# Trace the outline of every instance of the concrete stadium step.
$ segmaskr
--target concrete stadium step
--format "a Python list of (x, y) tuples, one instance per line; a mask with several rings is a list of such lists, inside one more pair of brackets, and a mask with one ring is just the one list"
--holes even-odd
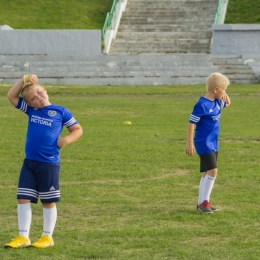
[(175, 7), (184, 8), (187, 6), (197, 6), (198, 4), (198, 3), (204, 6), (205, 4), (206, 6), (210, 3), (213, 4), (217, 2), (215, 0), (209, 1), (196, 0), (192, 1), (180, 1), (176, 0), (166, 1), (161, 0), (159, 1), (147, 1), (143, 0), (139, 1), (130, 0), (128, 3), (127, 8), (129, 8), (133, 6), (138, 6), (145, 5), (148, 7), (154, 7), (154, 6), (158, 8), (163, 7), (167, 7), (167, 6), (171, 7)]
[[(87, 67), (55, 67), (57, 68), (51, 67), (40, 68), (38, 67), (31, 68), (24, 70), (20, 70), (16, 68), (5, 70), (0, 70), (1, 77), (11, 77), (18, 74), (18, 75), (22, 76), (25, 74), (36, 74), (41, 77), (42, 75), (51, 77), (60, 76), (64, 77), (71, 76), (75, 77), (100, 76), (108, 75), (112, 77), (120, 75), (136, 75), (143, 76), (153, 74), (164, 76), (169, 75), (180, 76), (199, 75), (206, 72), (211, 71), (216, 67), (212, 66), (185, 66), (181, 66), (177, 67), (157, 67), (131, 66), (131, 69), (129, 66), (112, 68), (104, 68), (100, 69), (94, 68), (90, 69)], [(180, 67), (183, 69), (180, 72)]]
[[(138, 14), (146, 16), (147, 14), (156, 13), (161, 13), (165, 12), (166, 14), (175, 13), (199, 13), (199, 8), (198, 10), (197, 4), (191, 5), (159, 5), (147, 4), (131, 5), (131, 3), (129, 3), (126, 7), (126, 12), (131, 11), (136, 13), (134, 14)], [(202, 12), (210, 10), (215, 10), (216, 8), (212, 5), (207, 4), (205, 5), (201, 4), (200, 6), (201, 14), (207, 16)]]
[(79, 62), (66, 62), (66, 64), (59, 62), (31, 62), (28, 66), (24, 67), (22, 63), (21, 66), (15, 65), (11, 63), (7, 65), (0, 66), (0, 72), (18, 71), (25, 71), (33, 73), (34, 70), (43, 70), (47, 71), (56, 70), (62, 70), (66, 68), (69, 68), (74, 71), (96, 71), (98, 67), (100, 71), (109, 71), (126, 70), (130, 69), (134, 71), (134, 70), (138, 70), (147, 71), (145, 70), (153, 71), (174, 70), (178, 70), (178, 66), (184, 67), (184, 69), (189, 70), (194, 69), (195, 66), (203, 68), (206, 68), (212, 65), (212, 62), (205, 61), (201, 62), (181, 61), (166, 61), (160, 62), (152, 61), (154, 62), (148, 61), (138, 62), (132, 61), (134, 62), (121, 62), (116, 61), (100, 64), (98, 63), (94, 64), (86, 63), (86, 62), (79, 64)]
[[(138, 23), (138, 21), (129, 23), (124, 23), (126, 22), (121, 21), (121, 25), (122, 25), (127, 28), (124, 29), (126, 30), (129, 28), (133, 28), (141, 26), (142, 27), (147, 27), (149, 28), (151, 26), (157, 27), (156, 26), (160, 27), (165, 25), (165, 27), (171, 26), (177, 28), (175, 27), (189, 28), (189, 27), (193, 28), (196, 26), (201, 27), (201, 29), (205, 29), (205, 26), (207, 29), (211, 29), (212, 22), (209, 23), (209, 24), (204, 21), (198, 22), (194, 22), (193, 20), (189, 21), (181, 22), (183, 21), (177, 22), (175, 20), (174, 24), (173, 21), (165, 22), (155, 21), (151, 19), (146, 23), (144, 22)], [(210, 27), (209, 25), (210, 23)], [(120, 31), (120, 28), (119, 29)]]
[(167, 4), (171, 5), (169, 4), (177, 3), (181, 4), (186, 3), (186, 4), (191, 3), (191, 4), (199, 2), (200, 3), (207, 3), (209, 2), (214, 3), (217, 1), (215, 0), (175, 0), (177, 1), (169, 0), (160, 0), (160, 2), (157, 1), (159, 0), (130, 0), (131, 5), (132, 4), (141, 3), (155, 3), (159, 4), (157, 3), (163, 4), (163, 3)]
[(148, 44), (140, 47), (138, 44), (129, 43), (124, 44), (124, 46), (116, 45), (117, 44), (113, 45), (119, 50), (125, 50), (126, 46), (129, 52), (130, 51), (146, 51), (146, 50), (151, 52), (154, 51), (158, 52), (163, 51), (168, 51), (175, 50), (175, 51), (179, 49), (183, 51), (187, 50), (191, 50), (204, 49), (205, 47), (209, 47), (209, 44), (211, 43), (202, 43), (196, 44), (194, 41), (191, 43), (187, 41), (188, 42), (178, 42), (176, 39), (176, 43), (161, 43), (157, 45), (151, 45), (147, 46)]
[(237, 65), (244, 66), (244, 61), (240, 58), (221, 57), (215, 57), (211, 59), (212, 62), (217, 65), (228, 66), (232, 66), (233, 68), (233, 65)]
[[(189, 77), (191, 78), (183, 77), (162, 78), (160, 77), (129, 77), (99, 78), (100, 79), (94, 78), (83, 78), (57, 77), (53, 78), (43, 77), (38, 77), (42, 85), (48, 84), (63, 85), (73, 85), (96, 86), (105, 86), (109, 85), (116, 86), (125, 86), (160, 85), (184, 85), (205, 84), (206, 76), (202, 77)], [(13, 84), (17, 79), (16, 77), (7, 79), (3, 82), (0, 77), (0, 83), (9, 84)]]
[(126, 30), (121, 30), (123, 29), (118, 30), (117, 37), (117, 39), (121, 37), (122, 37), (122, 32), (123, 34), (128, 36), (129, 34), (137, 32), (142, 33), (181, 33), (183, 34), (188, 33), (186, 34), (194, 33), (207, 34), (208, 38), (210, 36), (211, 38), (212, 34), (212, 31), (209, 29), (208, 28), (203, 30), (203, 29), (198, 30), (194, 29), (188, 28), (182, 30), (178, 28), (179, 29), (173, 28), (155, 28), (157, 27), (149, 28), (145, 28), (135, 27), (137, 28), (128, 29), (126, 33)]
[(210, 16), (212, 17), (207, 16), (207, 18), (206, 18), (199, 16), (190, 16), (184, 17), (180, 15), (179, 17), (177, 16), (175, 17), (170, 15), (168, 16), (157, 16), (159, 17), (153, 16), (148, 17), (136, 16), (122, 17), (122, 23), (130, 23), (128, 24), (134, 23), (132, 24), (141, 23), (153, 22), (160, 23), (180, 23), (193, 22), (193, 23), (197, 22), (204, 23), (208, 22), (210, 23), (214, 22), (214, 15)]
[[(139, 17), (159, 17), (163, 16), (173, 18), (172, 16), (176, 17), (185, 16), (183, 15), (197, 16), (199, 15), (206, 18), (207, 17), (209, 17), (206, 14), (211, 11), (215, 12), (215, 8), (208, 8), (203, 10), (197, 11), (193, 11), (189, 9), (189, 11), (172, 9), (167, 8), (163, 9), (157, 9), (156, 11), (151, 8), (150, 7), (150, 12), (149, 10), (145, 11), (140, 11), (140, 9), (139, 7), (135, 9), (128, 9), (129, 13), (125, 13), (127, 14), (123, 17), (125, 18), (129, 18), (133, 15), (130, 14), (130, 12), (134, 12), (134, 16)], [(206, 13), (204, 13), (200, 12), (202, 11)]]
[(210, 35), (210, 37), (212, 36), (212, 32), (210, 29), (200, 30), (192, 29), (188, 28), (181, 30), (182, 29), (168, 28), (141, 28), (140, 27), (136, 28), (128, 29), (126, 33), (126, 31), (121, 29), (119, 31), (118, 29), (117, 39), (121, 37), (123, 37), (122, 34), (123, 33), (128, 36), (129, 34), (137, 32), (142, 33), (153, 33), (151, 32), (158, 33), (180, 33), (185, 34), (185, 33), (189, 34), (194, 33), (207, 34), (208, 38)]
[(240, 57), (232, 56), (211, 56), (210, 60), (213, 62), (214, 66), (216, 66), (219, 72), (220, 72), (227, 76), (231, 81), (234, 84), (238, 83), (239, 84), (258, 83), (259, 81), (258, 77), (257, 76), (250, 66), (246, 64), (244, 64), (244, 60)]
[(193, 32), (173, 32), (156, 34), (156, 32), (134, 32), (128, 33), (122, 32), (117, 38), (117, 43), (121, 43), (120, 42), (124, 43), (135, 42), (139, 40), (140, 39), (142, 39), (142, 43), (151, 42), (151, 40), (154, 44), (158, 42), (160, 43), (164, 43), (165, 41), (169, 42), (173, 42), (177, 39), (182, 40), (186, 39), (199, 40), (206, 39), (208, 43), (209, 41), (209, 36), (213, 35), (212, 34), (211, 32), (201, 32), (203, 33), (197, 32), (199, 33)]
[(158, 23), (140, 24), (133, 24), (130, 26), (127, 24), (121, 23), (119, 28), (118, 31), (122, 30), (122, 31), (126, 30), (127, 31), (133, 29), (140, 29), (138, 28), (145, 29), (172, 29), (175, 31), (182, 31), (188, 29), (196, 31), (206, 30), (207, 31), (212, 31), (212, 28), (209, 28), (205, 23), (197, 24), (199, 23), (181, 24), (170, 24)]
[(197, 83), (205, 80), (205, 76), (215, 70), (207, 55), (180, 55), (140, 55), (136, 56), (124, 55), (119, 55), (115, 56), (111, 55), (85, 56), (86, 57), (35, 55), (0, 55), (0, 83), (12, 83), (25, 74), (34, 73), (38, 75), (42, 83), (57, 84), (62, 84), (105, 85), (109, 84), (118, 85), (126, 85), (133, 84), (137, 85), (144, 84), (161, 84), (186, 83), (191, 82), (190, 78), (192, 77), (192, 83)]
[[(189, 3), (200, 2), (200, 3), (204, 2), (208, 3), (206, 2), (217, 2), (214, 0), (203, 0), (205, 1), (199, 0), (178, 0), (174, 2), (183, 3)], [(139, 2), (144, 3), (144, 2), (147, 3), (158, 3), (158, 0), (132, 0), (129, 2), (134, 3), (141, 3)], [(173, 3), (173, 0), (160, 0), (160, 3), (166, 3), (170, 4)]]
[[(160, 77), (120, 77), (108, 78), (106, 77), (97, 79), (93, 77), (94, 78), (83, 78), (57, 77), (53, 78), (45, 77), (39, 77), (39, 81), (40, 81), (42, 85), (48, 84), (63, 85), (68, 85), (101, 86), (111, 85), (116, 86), (129, 86), (152, 85), (176, 85), (205, 84), (206, 76), (201, 77), (189, 77), (191, 78), (183, 77), (162, 78)], [(6, 79), (3, 84), (13, 84), (17, 79), (16, 77), (11, 79)], [(2, 81), (0, 77), (0, 84)]]
[(128, 62), (166, 62), (164, 61), (181, 62), (189, 61), (194, 62), (202, 62), (207, 60), (211, 62), (211, 57), (206, 54), (199, 54), (201, 55), (193, 54), (185, 55), (181, 54), (169, 55), (161, 54), (163, 55), (141, 55), (135, 56), (127, 55), (129, 56), (113, 55), (83, 55), (79, 56), (75, 55), (12, 55), (8, 54), (2, 55), (0, 53), (0, 63), (19, 62), (34, 62), (32, 61), (39, 62), (71, 62), (75, 61), (79, 62), (83, 61), (90, 62), (122, 62), (130, 63)]
[[(151, 0), (132, 0), (127, 3), (126, 9), (122, 16), (116, 38), (112, 42), (110, 54), (114, 54), (158, 53), (209, 53), (212, 32), (211, 27), (214, 22), (215, 17), (218, 7), (218, 2), (214, 0), (196, 0), (192, 1), (174, 0), (163, 0), (159, 1)], [(199, 39), (206, 41), (198, 42)], [(166, 42), (168, 38), (168, 43)]]
[(142, 15), (143, 16), (156, 15), (158, 16), (164, 14), (169, 16), (172, 15), (177, 15), (181, 14), (183, 15), (188, 14), (192, 15), (194, 14), (198, 15), (200, 12), (202, 16), (207, 17), (206, 12), (216, 10), (216, 8), (214, 8), (214, 5), (205, 5), (207, 6), (200, 5), (200, 9), (199, 10), (196, 4), (194, 7), (190, 6), (185, 6), (185, 8), (179, 8), (176, 6), (166, 6), (162, 8), (163, 7), (156, 6), (158, 7), (148, 4), (143, 4), (145, 5), (141, 5), (130, 7), (128, 4), (125, 11), (127, 12), (125, 16), (130, 16), (129, 12), (131, 12), (135, 13), (132, 15), (138, 16)]
[(244, 64), (241, 58), (232, 56), (217, 58), (213, 56), (205, 54), (181, 54), (161, 55), (148, 54), (144, 55), (121, 55), (67, 56), (37, 55), (0, 55), (0, 83), (9, 84), (13, 84), (17, 79), (22, 77), (24, 74), (33, 73), (37, 74), (40, 80), (41, 84), (67, 84), (90, 85), (162, 85), (185, 84), (204, 84), (207, 77), (210, 73), (218, 71), (228, 76), (232, 84), (236, 83), (241, 84), (256, 83), (259, 81), (250, 68)]
[(141, 49), (137, 47), (135, 48), (128, 49), (126, 53), (126, 51), (125, 48), (118, 48), (117, 54), (118, 52), (119, 54), (120, 55), (125, 55), (130, 54), (128, 55), (153, 54), (158, 54), (158, 55), (163, 53), (164, 54), (177, 54), (175, 53), (184, 54), (191, 53), (201, 54), (205, 53), (205, 46), (204, 48), (200, 46), (187, 47), (185, 46), (183, 47), (179, 46), (181, 47), (170, 48), (172, 47), (166, 48), (165, 47), (159, 48), (160, 47), (151, 49), (145, 48)]
[[(177, 52), (184, 53), (205, 53), (205, 49), (209, 49), (210, 45), (210, 41), (207, 39), (203, 40), (189, 39), (176, 39), (174, 43), (161, 43), (163, 42), (156, 44), (145, 44), (145, 43), (140, 46), (138, 43), (127, 43), (121, 44), (113, 43), (114, 48), (116, 49), (116, 53), (129, 53), (134, 54), (143, 53), (179, 53)], [(113, 51), (110, 52), (113, 54)]]
[(147, 54), (145, 53), (151, 54), (174, 53), (197, 53), (198, 51), (202, 53), (205, 53), (204, 50), (208, 45), (199, 45), (189, 46), (187, 43), (186, 45), (174, 46), (147, 46), (149, 47), (143, 46), (143, 47), (128, 45), (128, 49), (127, 52), (123, 52), (125, 51), (125, 48), (120, 46), (118, 47), (116, 47), (120, 53), (126, 53), (124, 54), (130, 53), (131, 55), (142, 54)]
[[(207, 74), (211, 73), (213, 69), (209, 67), (202, 70), (194, 70), (194, 66), (191, 70), (185, 70), (185, 67), (181, 72), (180, 70), (176, 71), (146, 71), (148, 70), (140, 71), (127, 71), (129, 70), (120, 71), (74, 71), (70, 68), (60, 68), (60, 70), (49, 70), (51, 71), (34, 70), (36, 75), (41, 78), (43, 77), (45, 78), (49, 77), (52, 78), (56, 77), (59, 78), (63, 77), (64, 78), (91, 78), (89, 77), (96, 78), (102, 78), (106, 77), (108, 78), (123, 77), (127, 78), (128, 77), (197, 77), (201, 76), (203, 77)], [(0, 72), (0, 78), (4, 77), (7, 78), (13, 77), (15, 75), (20, 75), (21, 78), (24, 74), (20, 72), (10, 72), (3, 75), (2, 76)]]
[[(167, 11), (165, 12), (176, 12), (174, 13), (181, 12), (198, 12), (197, 3), (189, 4), (175, 4), (175, 2), (169, 5), (165, 4), (160, 4), (156, 3), (156, 4), (149, 3), (131, 4), (131, 2), (129, 2), (126, 7), (126, 11), (133, 11), (142, 14), (147, 15), (145, 14), (154, 12), (155, 7), (159, 12)], [(207, 2), (206, 4), (200, 4), (201, 9), (199, 10), (204, 11), (215, 9), (214, 4), (210, 6)], [(147, 10), (147, 13), (144, 11)]]

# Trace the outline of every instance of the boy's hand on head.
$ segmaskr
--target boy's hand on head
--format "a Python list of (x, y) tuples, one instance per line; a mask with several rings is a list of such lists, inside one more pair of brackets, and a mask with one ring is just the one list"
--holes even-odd
[(38, 79), (37, 75), (33, 74), (29, 74), (28, 77), (29, 82), (30, 82), (35, 85), (37, 84), (38, 80)]

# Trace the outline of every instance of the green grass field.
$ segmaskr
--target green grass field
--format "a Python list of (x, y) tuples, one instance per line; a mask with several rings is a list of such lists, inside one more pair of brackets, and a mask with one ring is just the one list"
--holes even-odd
[(107, 12), (111, 11), (113, 0), (78, 0), (74, 1), (64, 0), (57, 0), (53, 1), (47, 0), (40, 0), (36, 1), (28, 0), (0, 0), (0, 25), (6, 24), (15, 29), (102, 29), (105, 21)]
[[(106, 14), (110, 11), (114, 0), (82, 0), (70, 1), (66, 0), (46, 1), (38, 0), (37, 2), (30, 0), (0, 0), (0, 25), (6, 24), (15, 29), (102, 29), (106, 18)], [(247, 0), (229, 0), (225, 24), (231, 24), (250, 24), (260, 23), (260, 16), (259, 12), (260, 6), (260, 0), (249, 1)]]
[(260, 0), (248, 1), (250, 0), (229, 0), (228, 3), (227, 13), (225, 21), (225, 24), (259, 24), (260, 22), (260, 12), (259, 14), (260, 6)]
[[(10, 86), (0, 86), (1, 126), (1, 134), (0, 195), (1, 199), (0, 259), (98, 259), (133, 260), (192, 259), (196, 260), (209, 259), (259, 259), (260, 208), (258, 200), (260, 190), (259, 163), (260, 126), (259, 119), (260, 84), (256, 85), (232, 85), (227, 89), (233, 104), (224, 110), (221, 119), (220, 149), (219, 156), (219, 174), (212, 193), (211, 202), (219, 208), (219, 212), (208, 215), (197, 212), (195, 208), (197, 202), (198, 186), (200, 175), (198, 171), (199, 161), (197, 154), (191, 158), (185, 154), (186, 130), (191, 110), (200, 95), (204, 95), (205, 86), (171, 86), (109, 87), (46, 86), (52, 103), (68, 106), (84, 129), (84, 134), (78, 142), (64, 148), (61, 152), (61, 201), (58, 205), (58, 219), (54, 235), (55, 247), (41, 250), (33, 248), (13, 250), (2, 247), (17, 233), (16, 194), (17, 181), (24, 154), (23, 149), (27, 119), (23, 113), (14, 109), (8, 102), (6, 94)], [(39, 204), (33, 206), (33, 218), (30, 235), (31, 240), (35, 241), (42, 233), (42, 210)], [(131, 121), (133, 125), (125, 125), (124, 121)]]

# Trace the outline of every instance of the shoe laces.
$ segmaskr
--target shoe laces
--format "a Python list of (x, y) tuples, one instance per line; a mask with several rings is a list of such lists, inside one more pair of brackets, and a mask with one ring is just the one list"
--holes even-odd
[(10, 240), (12, 241), (16, 241), (17, 240), (24, 239), (24, 237), (19, 235), (17, 235), (12, 239)]
[(46, 235), (42, 235), (44, 236), (41, 236), (39, 240), (36, 242), (46, 242), (50, 240), (50, 238)]
[(205, 201), (201, 204), (203, 204), (203, 206), (207, 207), (205, 208), (210, 208), (211, 207), (211, 203), (207, 201)]

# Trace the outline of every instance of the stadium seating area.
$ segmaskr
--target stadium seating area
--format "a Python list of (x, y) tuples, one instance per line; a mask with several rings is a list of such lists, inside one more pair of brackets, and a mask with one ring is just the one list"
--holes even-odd
[(232, 83), (242, 84), (259, 82), (260, 61), (248, 62), (240, 55), (232, 55), (218, 56), (210, 55), (210, 50), (212, 35), (212, 27), (218, 7), (218, 0), (194, 0), (190, 1), (178, 0), (174, 1), (166, 0), (128, 0), (127, 6), (120, 23), (117, 36), (113, 41), (109, 54), (72, 56), (68, 55), (0, 55), (0, 83), (12, 83), (24, 74), (35, 73), (40, 77), (42, 83), (57, 84), (102, 85), (161, 85), (184, 84), (200, 84), (205, 83), (205, 79), (210, 73), (218, 71), (229, 77)]

